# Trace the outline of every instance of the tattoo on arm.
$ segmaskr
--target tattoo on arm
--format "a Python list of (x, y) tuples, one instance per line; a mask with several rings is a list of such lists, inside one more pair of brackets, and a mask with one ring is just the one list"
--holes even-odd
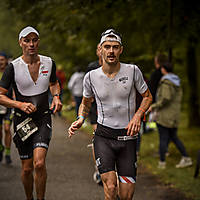
[(143, 98), (143, 99), (137, 112), (137, 114), (139, 114), (140, 116), (144, 116), (143, 115), (149, 107), (151, 105), (152, 101), (152, 96), (148, 88), (146, 92), (142, 94)]
[(83, 98), (82, 102), (79, 108), (79, 117), (80, 115), (83, 116), (85, 119), (88, 115), (91, 107), (91, 99), (89, 99)]

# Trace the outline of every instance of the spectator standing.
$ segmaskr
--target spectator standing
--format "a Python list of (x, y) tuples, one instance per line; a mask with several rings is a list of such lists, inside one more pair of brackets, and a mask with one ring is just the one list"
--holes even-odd
[[(88, 117), (93, 128), (93, 131), (95, 131), (97, 127), (97, 106), (95, 98), (94, 98), (91, 104), (91, 107), (89, 112)], [(94, 70), (98, 68), (102, 65), (102, 58), (100, 52), (100, 44), (98, 44), (96, 50), (96, 54), (98, 58), (99, 59), (95, 61), (90, 63), (89, 64), (86, 70), (86, 73), (92, 70)], [(96, 161), (95, 164), (95, 171), (93, 175), (93, 178), (96, 183), (102, 186), (102, 182), (101, 179), (100, 174), (96, 165)], [(92, 149), (92, 151), (94, 162), (95, 160), (93, 144), (91, 145)]]
[(149, 111), (156, 111), (156, 118), (155, 118), (157, 125), (159, 133), (160, 143), (159, 147), (160, 159), (158, 167), (164, 169), (166, 166), (165, 155), (167, 151), (168, 147), (168, 141), (172, 141), (176, 146), (182, 155), (182, 159), (180, 161), (176, 166), (176, 168), (181, 168), (193, 165), (190, 157), (189, 157), (183, 144), (179, 138), (178, 139), (177, 130), (180, 114), (181, 107), (182, 91), (179, 77), (172, 73), (172, 65), (169, 63), (165, 63), (161, 65), (161, 72), (163, 76), (159, 84), (157, 93), (156, 98), (156, 102), (149, 107)]
[(166, 55), (160, 53), (155, 56), (154, 61), (155, 69), (151, 75), (148, 83), (149, 87), (150, 90), (153, 98), (153, 104), (156, 100), (156, 93), (158, 86), (160, 80), (162, 76), (161, 69), (161, 65), (166, 62), (167, 62), (168, 59)]
[[(63, 104), (63, 97), (64, 87), (66, 80), (66, 76), (64, 71), (61, 66), (58, 66), (58, 69), (56, 71), (56, 75), (61, 89), (60, 94), (60, 99)], [(60, 112), (59, 110), (58, 115), (61, 116), (61, 111)]]
[[(97, 126), (97, 105), (95, 99), (93, 99), (93, 101), (91, 105), (90, 111), (88, 115), (88, 117), (92, 126), (94, 131), (96, 130)], [(100, 44), (98, 44), (96, 50), (96, 54), (98, 58), (99, 59), (95, 61), (90, 63), (89, 64), (86, 70), (86, 73), (92, 70), (94, 70), (98, 68), (102, 65), (102, 60), (100, 52)]]
[[(166, 62), (168, 61), (168, 57), (164, 54), (162, 53), (158, 53), (154, 58), (154, 64), (155, 68), (150, 77), (148, 84), (149, 88), (153, 98), (153, 103), (157, 102), (156, 101), (156, 94), (159, 82), (162, 76), (161, 69), (161, 65)], [(146, 130), (147, 132), (153, 130), (152, 127), (156, 127), (156, 125), (154, 121), (154, 112), (151, 112), (149, 115), (149, 121), (146, 127)]]
[[(3, 157), (3, 155), (4, 147), (2, 143), (3, 135), (3, 131), (5, 134), (4, 140), (5, 150), (5, 158), (6, 164), (10, 164), (12, 162), (11, 157), (11, 147), (12, 137), (11, 132), (12, 114), (12, 110), (11, 108), (7, 108), (4, 106), (0, 105), (0, 162), (2, 161)], [(7, 55), (3, 52), (1, 52), (0, 55), (0, 78), (1, 78), (5, 69), (8, 64), (8, 59)], [(9, 88), (7, 95), (8, 97), (12, 98), (12, 88)]]
[(66, 77), (65, 73), (60, 65), (59, 67), (58, 65), (58, 69), (56, 71), (56, 75), (60, 82), (61, 89), (62, 89), (63, 91), (64, 87), (66, 81)]
[(68, 87), (72, 94), (76, 105), (75, 106), (75, 110), (77, 117), (78, 115), (78, 113), (79, 107), (81, 103), (83, 95), (83, 79), (85, 74), (81, 69), (81, 67), (77, 67), (77, 71), (74, 73), (72, 75), (68, 83)]

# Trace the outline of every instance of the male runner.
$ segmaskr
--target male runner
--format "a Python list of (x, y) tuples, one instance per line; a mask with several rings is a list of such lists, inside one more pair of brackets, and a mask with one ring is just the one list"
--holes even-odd
[[(90, 111), (88, 115), (88, 117), (92, 126), (93, 130), (96, 130), (97, 126), (97, 107), (95, 99), (94, 100), (91, 105)], [(96, 54), (98, 58), (99, 59), (88, 64), (90, 65), (87, 66), (86, 73), (87, 73), (92, 70), (99, 68), (102, 64), (102, 60), (100, 52), (100, 44), (98, 44), (96, 50)]]
[[(93, 102), (92, 102), (88, 116), (88, 117), (90, 121), (91, 126), (92, 124), (93, 131), (95, 131), (97, 127), (97, 105), (95, 100), (93, 97)], [(96, 54), (98, 58), (99, 59), (90, 63), (89, 64), (86, 70), (86, 74), (87, 73), (92, 70), (99, 68), (102, 64), (102, 60), (100, 52), (100, 44), (98, 43), (96, 50)], [(96, 161), (95, 163), (95, 171), (93, 175), (93, 178), (95, 182), (101, 186), (102, 186), (102, 181), (100, 175), (100, 174), (96, 165)], [(88, 146), (92, 148), (92, 154), (95, 162), (95, 160), (93, 144), (89, 144)]]
[[(0, 162), (2, 161), (3, 157), (3, 155), (4, 147), (2, 143), (3, 135), (3, 131), (5, 134), (4, 140), (5, 150), (5, 158), (6, 164), (10, 164), (12, 162), (10, 152), (11, 154), (11, 149), (10, 151), (12, 138), (11, 134), (11, 130), (12, 114), (12, 110), (11, 108), (7, 108), (4, 106), (0, 105)], [(0, 78), (1, 78), (5, 69), (8, 64), (8, 59), (7, 55), (3, 52), (1, 52), (0, 55)], [(9, 90), (7, 94), (8, 97), (12, 98), (12, 88), (9, 88)]]
[[(22, 55), (13, 61), (7, 66), (0, 82), (0, 104), (1, 104), (7, 107), (11, 107), (15, 108), (14, 121), (14, 142), (18, 150), (22, 164), (22, 170), (21, 177), (24, 187), (27, 199), (28, 200), (33, 199), (33, 185), (35, 184), (37, 199), (40, 200), (44, 199), (45, 193), (47, 174), (45, 161), (52, 132), (51, 121), (51, 117), (48, 104), (48, 90), (49, 86), (53, 97), (51, 108), (54, 113), (61, 110), (62, 105), (59, 98), (60, 88), (56, 76), (56, 66), (53, 60), (49, 57), (38, 55), (39, 39), (39, 32), (32, 27), (26, 27), (19, 33), (19, 44), (22, 49)], [(6, 96), (8, 89), (12, 84), (15, 94), (17, 100), (12, 100)], [(33, 177), (33, 171), (35, 172)]]
[[(101, 34), (100, 47), (103, 63), (101, 67), (86, 74), (84, 81), (84, 87), (82, 104), (81, 104), (77, 121), (73, 122), (68, 131), (70, 137), (81, 127), (90, 109), (92, 98), (95, 97), (97, 103), (98, 115), (98, 123), (94, 138), (94, 147), (96, 162), (98, 168), (103, 182), (105, 197), (106, 200), (115, 200), (117, 196), (117, 178), (115, 170), (117, 171), (119, 182), (119, 193), (120, 199), (124, 199), (129, 200), (133, 198), (136, 179), (136, 160), (136, 142), (137, 134), (140, 129), (142, 117), (151, 104), (152, 98), (151, 94), (144, 80), (141, 72), (136, 65), (127, 64), (119, 62), (119, 57), (123, 50), (121, 38), (120, 34), (112, 29), (110, 29)], [(137, 112), (135, 114), (135, 107), (136, 89), (144, 97)]]

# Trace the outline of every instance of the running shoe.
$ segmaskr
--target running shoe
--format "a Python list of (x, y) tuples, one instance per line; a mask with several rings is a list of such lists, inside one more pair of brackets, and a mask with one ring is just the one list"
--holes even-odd
[(170, 155), (171, 154), (167, 151), (165, 154), (166, 157), (169, 157)]
[(3, 157), (4, 146), (2, 145), (0, 145), (0, 163), (2, 161)]
[(192, 161), (190, 157), (182, 157), (180, 161), (176, 166), (176, 168), (183, 168), (188, 167), (192, 165)]
[(5, 155), (6, 164), (11, 164), (12, 162), (10, 155)]
[(164, 161), (159, 161), (158, 166), (159, 169), (165, 169), (166, 167), (166, 162)]

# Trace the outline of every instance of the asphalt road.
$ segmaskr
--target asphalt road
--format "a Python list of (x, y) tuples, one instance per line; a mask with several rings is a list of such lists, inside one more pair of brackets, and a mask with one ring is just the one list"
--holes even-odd
[[(92, 158), (91, 149), (86, 147), (91, 142), (91, 138), (85, 133), (79, 133), (70, 139), (66, 139), (66, 134), (68, 126), (64, 120), (64, 119), (57, 117), (53, 117), (53, 134), (47, 157), (47, 167), (48, 175), (46, 195), (46, 200), (104, 200), (103, 188), (95, 183), (93, 180), (94, 164)], [(139, 171), (137, 180), (136, 191), (134, 196), (134, 200), (186, 200), (186, 198), (178, 192), (161, 184), (155, 176), (149, 173), (143, 168), (139, 166)], [(0, 165), (0, 200), (26, 200), (20, 178), (20, 161), (15, 146), (12, 144), (12, 158), (13, 162), (12, 165), (8, 166), (3, 161)]]

